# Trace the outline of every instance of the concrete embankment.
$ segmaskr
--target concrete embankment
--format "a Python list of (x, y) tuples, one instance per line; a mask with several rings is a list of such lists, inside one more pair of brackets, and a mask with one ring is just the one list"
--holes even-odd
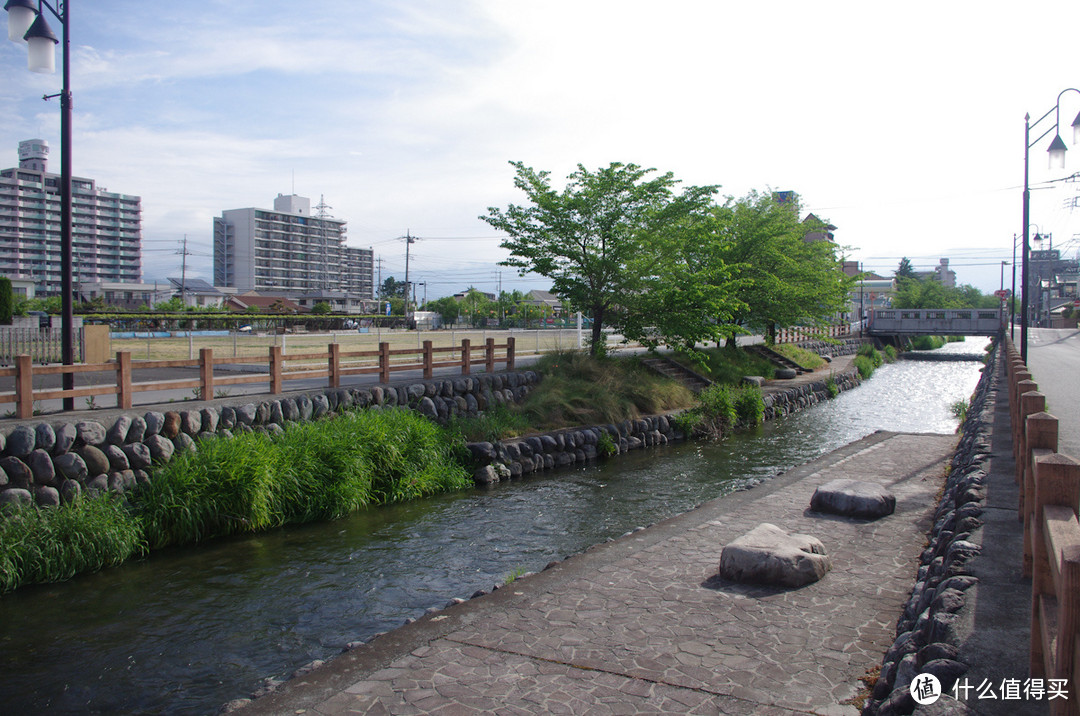
[[(878, 663), (895, 636), (895, 623), (909, 594), (934, 511), (935, 498), (956, 442), (955, 436), (877, 433), (746, 491), (735, 493), (653, 526), (590, 549), (488, 594), (451, 606), (352, 649), (323, 666), (290, 680), (278, 691), (239, 708), (250, 714), (450, 712), (745, 713), (759, 712), (855, 714), (861, 675)], [(735, 584), (719, 579), (717, 568), (723, 546), (764, 521), (820, 538), (835, 566), (821, 581), (796, 589)], [(894, 515), (872, 522), (821, 515), (808, 509), (815, 488), (839, 477), (869, 479), (887, 486), (898, 500)]]

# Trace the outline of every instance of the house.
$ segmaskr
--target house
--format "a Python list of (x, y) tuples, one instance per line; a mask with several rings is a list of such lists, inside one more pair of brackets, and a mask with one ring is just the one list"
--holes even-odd
[(238, 312), (244, 312), (252, 308), (258, 309), (260, 313), (287, 313), (295, 314), (308, 312), (298, 304), (283, 296), (264, 295), (254, 292), (233, 295), (226, 298), (223, 307), (227, 310)]
[(221, 307), (226, 297), (226, 293), (201, 278), (176, 278), (170, 277), (168, 279), (174, 294), (180, 297), (185, 307), (208, 308), (216, 308)]
[(548, 308), (553, 316), (557, 316), (561, 315), (563, 308), (562, 301), (554, 294), (548, 291), (538, 290), (531, 290), (527, 295), (525, 303)]

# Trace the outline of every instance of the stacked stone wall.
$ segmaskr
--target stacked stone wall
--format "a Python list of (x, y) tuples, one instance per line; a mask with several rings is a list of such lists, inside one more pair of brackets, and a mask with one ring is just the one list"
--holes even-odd
[(185, 410), (123, 414), (106, 424), (95, 420), (20, 425), (0, 435), (0, 504), (53, 506), (72, 501), (80, 494), (110, 490), (121, 493), (149, 481), (152, 464), (168, 462), (176, 451), (196, 449), (196, 441), (208, 436), (229, 437), (238, 432), (282, 433), (286, 423), (313, 420), (353, 407), (375, 409), (398, 406), (411, 408), (432, 419), (441, 421), (456, 415), (475, 415), (495, 404), (521, 402), (541, 377), (532, 370), (415, 383), (406, 385), (341, 389), (248, 403)]
[[(610, 424), (560, 430), (551, 433), (493, 442), (478, 442), (467, 444), (473, 459), (474, 479), (479, 484), (489, 484), (547, 470), (579, 464), (637, 449), (659, 446), (686, 439), (686, 435), (677, 428), (675, 418), (682, 410), (671, 413)], [(794, 413), (830, 398), (828, 378), (764, 395), (764, 420), (771, 420)], [(831, 376), (838, 393), (856, 387), (862, 382), (856, 369)]]
[(965, 592), (978, 582), (968, 565), (981, 549), (971, 538), (971, 533), (980, 528), (991, 445), (997, 385), (995, 370), (999, 349), (988, 353), (988, 361), (973, 395), (934, 520), (928, 543), (921, 556), (916, 582), (897, 623), (895, 640), (885, 656), (873, 691), (863, 710), (864, 716), (880, 716), (911, 713), (916, 705), (910, 691), (911, 681), (921, 673), (930, 673), (938, 678), (944, 691), (949, 692), (956, 680), (966, 672), (967, 666), (958, 660), (959, 652), (953, 625), (966, 602)]

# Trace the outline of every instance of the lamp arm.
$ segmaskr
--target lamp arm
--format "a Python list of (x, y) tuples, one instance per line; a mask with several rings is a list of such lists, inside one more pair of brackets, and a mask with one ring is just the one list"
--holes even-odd
[(60, 0), (57, 2), (55, 7), (47, 0), (39, 0), (39, 4), (47, 8), (61, 24), (66, 24), (66, 3), (64, 0)]

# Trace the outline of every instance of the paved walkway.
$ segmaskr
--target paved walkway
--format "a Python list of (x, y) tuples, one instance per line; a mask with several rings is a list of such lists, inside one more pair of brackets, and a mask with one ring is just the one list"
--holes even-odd
[[(877, 666), (895, 635), (895, 622), (910, 591), (944, 471), (956, 443), (955, 436), (877, 433), (750, 490), (732, 494), (649, 528), (596, 547), (492, 593), (446, 609), (384, 635), (287, 684), (280, 691), (247, 705), (244, 714), (525, 713), (606, 713), (857, 714), (857, 707), (845, 703), (857, 694), (865, 670)], [(818, 582), (795, 590), (742, 585), (719, 580), (717, 573), (721, 547), (763, 521), (821, 538), (834, 563), (833, 570)], [(875, 523), (813, 514), (807, 507), (815, 487), (839, 476), (875, 480), (889, 486), (897, 497), (896, 513)]]

